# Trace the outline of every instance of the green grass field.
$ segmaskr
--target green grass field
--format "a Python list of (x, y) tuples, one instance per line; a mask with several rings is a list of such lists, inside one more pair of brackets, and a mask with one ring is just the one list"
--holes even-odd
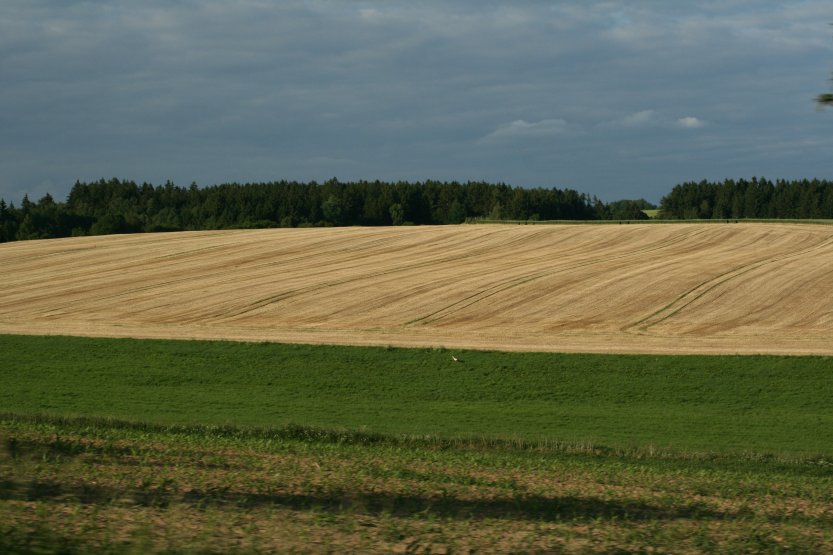
[(639, 356), (543, 354), (234, 343), (13, 336), (0, 336), (1, 411), (23, 414), (82, 415), (171, 424), (230, 424), (242, 426), (279, 426), (290, 424), (398, 434), (490, 437), (588, 443), (627, 448), (648, 446), (686, 451), (833, 454), (833, 359), (821, 357)]
[(626, 553), (823, 553), (833, 551), (833, 359), (824, 357), (630, 356), (543, 354), (238, 343), (0, 336), (0, 553), (256, 553), (260, 552), (467, 553), (507, 552)]

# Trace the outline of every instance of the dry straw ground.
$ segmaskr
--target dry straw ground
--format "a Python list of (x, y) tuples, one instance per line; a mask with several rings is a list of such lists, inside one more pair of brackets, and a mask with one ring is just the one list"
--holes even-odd
[(427, 346), (508, 350), (644, 353), (742, 353), (833, 354), (833, 227), (792, 224), (746, 224), (475, 226), (246, 230), (93, 237), (0, 244), (0, 333), (224, 339), (316, 343)]

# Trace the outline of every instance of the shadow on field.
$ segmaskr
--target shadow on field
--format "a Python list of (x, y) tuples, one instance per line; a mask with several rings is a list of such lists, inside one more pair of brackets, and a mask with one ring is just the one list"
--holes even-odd
[(47, 481), (16, 482), (11, 480), (0, 481), (0, 500), (51, 501), (86, 504), (128, 506), (166, 507), (177, 504), (185, 504), (199, 509), (214, 506), (231, 506), (239, 508), (282, 507), (297, 510), (373, 515), (388, 514), (403, 517), (430, 515), (437, 517), (461, 519), (495, 518), (500, 519), (530, 519), (548, 521), (594, 519), (653, 520), (698, 519), (731, 519), (748, 518), (751, 514), (716, 512), (696, 502), (677, 507), (661, 507), (638, 501), (622, 501), (573, 496), (549, 497), (524, 495), (519, 497), (475, 500), (446, 496), (401, 495), (373, 492), (335, 491), (331, 493), (312, 494), (252, 493), (224, 490), (212, 490), (179, 492), (161, 485), (145, 489), (118, 490), (95, 484), (86, 484), (69, 486)]

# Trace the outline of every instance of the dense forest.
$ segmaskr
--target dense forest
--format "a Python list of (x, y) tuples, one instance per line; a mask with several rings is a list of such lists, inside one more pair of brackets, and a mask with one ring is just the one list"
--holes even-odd
[[(35, 203), (25, 196), (19, 207), (0, 199), (0, 241), (120, 233), (239, 228), (366, 225), (457, 224), (472, 218), (515, 220), (634, 220), (647, 218), (643, 210), (657, 208), (645, 200), (620, 200), (608, 203), (570, 189), (517, 187), (479, 182), (340, 182), (336, 179), (320, 183), (279, 182), (246, 184), (231, 183), (200, 188), (195, 183), (185, 188), (169, 182), (157, 186), (116, 179), (88, 183), (76, 182), (64, 203), (47, 194)], [(824, 180), (772, 181), (755, 178), (680, 184), (662, 199), (660, 217), (668, 219), (833, 218), (833, 182)]]
[(0, 200), (0, 241), (120, 233), (237, 228), (365, 225), (448, 224), (460, 223), (469, 218), (528, 220), (576, 220), (645, 218), (641, 208), (654, 207), (643, 200), (606, 203), (569, 189), (526, 188), (478, 182), (461, 183), (428, 181), (423, 183), (366, 181), (343, 183), (335, 179), (322, 183), (279, 182), (248, 184), (225, 184), (201, 188), (196, 185), (181, 187), (170, 182), (157, 186), (115, 179), (88, 183), (75, 182), (65, 202), (57, 202), (49, 194), (34, 203), (25, 196), (19, 208)]
[(752, 218), (777, 219), (833, 219), (833, 182), (819, 179), (795, 181), (778, 180), (774, 182), (761, 178), (754, 178), (750, 180), (725, 180), (721, 182), (702, 181), (698, 183), (690, 182), (678, 185), (661, 200), (662, 217), (670, 219), (729, 219)]

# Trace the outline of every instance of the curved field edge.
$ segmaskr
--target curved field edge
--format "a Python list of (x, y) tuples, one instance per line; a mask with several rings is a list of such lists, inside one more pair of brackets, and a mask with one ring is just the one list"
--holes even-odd
[(672, 458), (499, 445), (434, 444), (430, 442), (339, 440), (322, 430), (289, 429), (256, 431), (230, 427), (171, 427), (89, 419), (27, 418), (5, 415), (0, 420), (0, 546), (6, 552), (363, 552), (368, 553), (587, 552), (826, 552), (833, 549), (830, 470), (814, 461)]
[(833, 361), (829, 357), (596, 355), (293, 345), (289, 344), (19, 336), (0, 336), (0, 364), (4, 388), (0, 389), (0, 408), (17, 414), (98, 417), (172, 425), (226, 425), (275, 428), (292, 424), (373, 434), (454, 438), (467, 437), (532, 444), (601, 445), (611, 448), (734, 453), (754, 452), (790, 456), (830, 456), (833, 443), (833, 382), (828, 378)]
[(291, 342), (295, 343), (422, 346), (545, 352), (602, 352), (675, 354), (833, 354), (833, 227), (778, 223), (702, 224), (685, 223), (676, 225), (450, 226), (395, 228), (274, 229), (74, 238), (0, 245), (4, 294), (0, 300), (0, 333)]

